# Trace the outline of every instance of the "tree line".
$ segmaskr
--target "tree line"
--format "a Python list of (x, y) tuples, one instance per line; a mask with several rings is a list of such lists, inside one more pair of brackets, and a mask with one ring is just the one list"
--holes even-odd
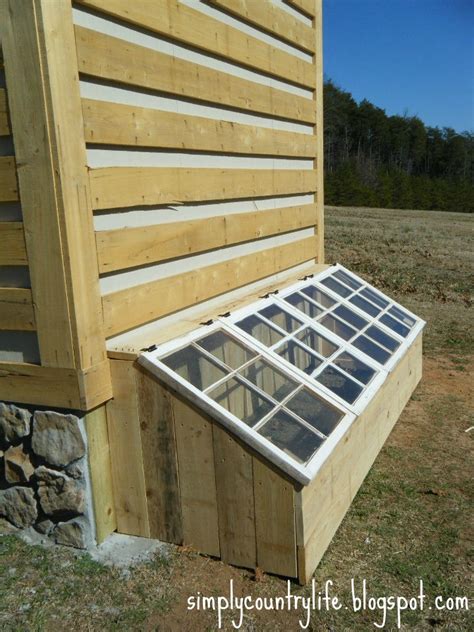
[(452, 129), (426, 126), (417, 116), (388, 116), (385, 111), (366, 100), (357, 103), (349, 92), (342, 90), (330, 80), (324, 80), (325, 203), (332, 205), (365, 206), (388, 208), (440, 210), (466, 212), (474, 212), (474, 134), (470, 132), (459, 133)]

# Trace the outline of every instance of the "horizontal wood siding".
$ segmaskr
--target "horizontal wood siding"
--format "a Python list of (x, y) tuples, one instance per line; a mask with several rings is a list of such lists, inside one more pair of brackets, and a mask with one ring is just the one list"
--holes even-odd
[(23, 222), (0, 222), (0, 265), (9, 265), (13, 266), (24, 265), (28, 263), (25, 244)]
[(215, 70), (199, 64), (174, 57), (79, 26), (75, 27), (79, 69), (86, 75), (131, 86), (160, 91), (179, 96), (192, 98), (198, 100), (307, 123), (314, 123), (316, 119), (314, 105), (310, 100), (264, 85)]
[(259, 113), (310, 123), (314, 123), (316, 118), (313, 103), (308, 99), (277, 89), (215, 70), (211, 68), (164, 54), (160, 52), (76, 25), (75, 30), (79, 70), (86, 75), (123, 84), (167, 93)]
[[(319, 44), (314, 24), (275, 3), (263, 0), (253, 9), (243, 0), (216, 0), (208, 3), (165, 0), (128, 2), (124, 0), (78, 0), (75, 15), (75, 35), (79, 70), (83, 84), (82, 107), (88, 155), (91, 198), (96, 219), (96, 241), (106, 333), (108, 338), (155, 320), (192, 306), (316, 258), (322, 218), (314, 199), (319, 184), (315, 162), (320, 146), (315, 130), (317, 116), (314, 98), (319, 85), (315, 59)], [(230, 205), (242, 201), (244, 207), (227, 212)], [(234, 248), (230, 254), (217, 253), (228, 246)], [(196, 256), (196, 269), (190, 269), (192, 256)], [(255, 242), (255, 252), (249, 255), (249, 244)], [(175, 211), (176, 221), (170, 218), (170, 210)], [(150, 211), (149, 224), (144, 213)]]
[(16, 166), (14, 157), (10, 156), (0, 156), (0, 202), (18, 201), (19, 197), (16, 173)]
[(254, 37), (248, 35), (175, 0), (154, 0), (153, 4), (146, 0), (136, 0), (132, 3), (127, 0), (79, 0), (79, 4), (102, 11), (114, 17), (164, 36), (243, 65), (311, 88), (315, 88), (315, 76), (312, 64), (297, 58)]
[(11, 131), (8, 116), (7, 109), (7, 105), (6, 92), (4, 88), (0, 88), (0, 136), (10, 135)]
[(259, 0), (251, 2), (247, 0), (209, 0), (210, 4), (215, 5), (226, 10), (230, 13), (280, 38), (285, 41), (310, 53), (314, 53), (315, 49), (315, 38), (312, 28), (272, 3), (271, 0)]
[(0, 330), (32, 331), (36, 329), (31, 290), (24, 288), (0, 288)]
[(234, 288), (243, 286), (277, 272), (282, 271), (314, 258), (315, 238), (311, 237), (283, 246), (277, 247), (202, 268), (197, 270), (139, 285), (103, 296), (103, 304), (106, 332), (110, 336), (219, 295)]
[(239, 213), (196, 220), (140, 227), (97, 232), (96, 237), (100, 272), (107, 272), (151, 263), (253, 240), (300, 229), (314, 225), (316, 209), (315, 204), (248, 213)]
[(83, 99), (83, 110), (86, 142), (93, 144), (104, 144), (140, 147), (165, 148), (236, 154), (286, 156), (302, 158), (311, 158), (316, 156), (316, 138), (312, 135), (282, 131), (195, 116), (184, 115), (152, 109), (87, 99)]
[(110, 167), (93, 169), (90, 174), (93, 209), (105, 209), (125, 206), (171, 204), (238, 198), (260, 197), (278, 195), (307, 193), (316, 191), (316, 173), (310, 170), (291, 170), (201, 169), (146, 167)]

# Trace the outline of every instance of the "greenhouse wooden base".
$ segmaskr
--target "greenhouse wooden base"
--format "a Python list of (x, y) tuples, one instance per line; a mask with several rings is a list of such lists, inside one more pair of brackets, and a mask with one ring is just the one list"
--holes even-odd
[(308, 486), (304, 487), (293, 481), (207, 416), (132, 361), (111, 359), (114, 398), (107, 406), (117, 528), (119, 532), (148, 537), (191, 546), (202, 553), (217, 557), (228, 563), (297, 579), (302, 584), (309, 580), (327, 548), (359, 488), (421, 377), (422, 359), (422, 336), (421, 332), (362, 414), (357, 418)]

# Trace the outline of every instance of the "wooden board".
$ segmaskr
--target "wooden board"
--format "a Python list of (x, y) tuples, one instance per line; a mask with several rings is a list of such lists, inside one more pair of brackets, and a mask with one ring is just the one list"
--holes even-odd
[(168, 55), (91, 30), (76, 25), (75, 31), (79, 70), (86, 75), (131, 86), (159, 91), (179, 96), (187, 97), (214, 104), (228, 106), (240, 109), (307, 123), (315, 123), (314, 101), (309, 99), (216, 70)]
[(311, 193), (316, 190), (316, 173), (311, 170), (221, 169), (140, 167), (105, 167), (90, 170), (90, 180), (93, 206), (95, 210), (141, 205), (174, 204), (182, 202), (191, 202)]
[(267, 572), (290, 577), (297, 577), (296, 535), (295, 526), (294, 485), (269, 464), (254, 456), (253, 463), (255, 510), (257, 554), (257, 565)]
[(299, 241), (236, 258), (192, 271), (143, 284), (105, 295), (102, 299), (107, 336), (111, 336), (139, 325), (226, 292), (292, 267), (314, 258), (316, 237), (309, 237)]
[(319, 0), (286, 0), (287, 4), (295, 8), (310, 17), (314, 18), (317, 14), (317, 10), (315, 2)]
[(247, 0), (209, 0), (210, 4), (214, 5), (227, 11), (238, 18), (240, 18), (253, 25), (260, 28), (294, 46), (310, 53), (315, 51), (314, 32), (312, 28), (280, 8), (268, 0), (259, 0), (251, 2)]
[(96, 232), (96, 239), (100, 273), (108, 272), (141, 265), (210, 250), (304, 228), (314, 225), (316, 220), (316, 205), (308, 205), (234, 214), (203, 219)]
[(7, 103), (6, 90), (2, 88), (0, 90), (0, 136), (8, 135), (11, 134), (11, 130), (9, 121)]
[(153, 4), (145, 0), (134, 0), (133, 4), (126, 0), (79, 0), (79, 4), (102, 11), (114, 17), (182, 43), (245, 66), (310, 88), (315, 87), (315, 79), (311, 64), (222, 22), (175, 0), (154, 0)]
[(182, 522), (180, 508), (180, 498), (172, 400), (168, 391), (160, 385), (156, 379), (139, 366), (134, 370), (137, 383), (137, 393), (139, 424), (142, 447), (143, 467), (145, 480), (148, 517), (150, 537), (181, 544), (183, 539)]
[(202, 553), (218, 557), (220, 556), (216, 486), (216, 481), (214, 465), (212, 422), (206, 419), (201, 412), (194, 408), (174, 393), (173, 403), (179, 476), (180, 501), (183, 525), (183, 543), (190, 546)]
[(109, 363), (107, 358), (104, 361), (87, 368), (87, 369), (77, 369), (80, 397), (80, 404), (79, 408), (82, 410), (91, 410), (95, 408), (99, 405), (111, 399), (113, 394), (111, 385)]
[(300, 528), (299, 535), (300, 555), (299, 579), (303, 583), (308, 581), (325, 552), (359, 488), (412, 393), (421, 377), (421, 349), (422, 333), (402, 358), (363, 413), (358, 417), (345, 436), (335, 449), (311, 484), (302, 490), (300, 500), (301, 512), (298, 520)]
[(253, 457), (244, 446), (228, 432), (214, 423), (213, 434), (214, 454), (218, 509), (221, 558), (224, 562), (248, 568), (255, 568), (257, 564), (253, 475)]
[(87, 437), (87, 447), (88, 461), (90, 472), (96, 536), (96, 540), (99, 545), (110, 533), (116, 530), (116, 521), (112, 482), (110, 458), (110, 450), (107, 426), (106, 406), (102, 406), (84, 416), (85, 426)]
[(316, 81), (316, 90), (314, 96), (315, 100), (316, 118), (316, 125), (314, 129), (317, 145), (316, 158), (314, 162), (314, 166), (316, 173), (317, 183), (316, 188), (317, 190), (316, 195), (318, 230), (319, 237), (317, 251), (317, 258), (318, 262), (323, 263), (325, 259), (324, 240), (324, 143), (324, 133), (323, 112), (324, 108), (323, 99), (323, 47), (322, 0), (312, 0), (313, 6), (316, 6), (315, 31), (315, 39), (316, 43), (314, 60)]
[(148, 518), (142, 448), (139, 423), (137, 394), (135, 380), (135, 370), (133, 363), (113, 359), (110, 363), (114, 398), (106, 404), (108, 434), (110, 446), (111, 469), (117, 528), (118, 532), (137, 536), (150, 537)]
[(18, 201), (19, 197), (16, 174), (15, 160), (13, 156), (0, 156), (0, 202)]
[(0, 400), (21, 403), (78, 409), (80, 400), (78, 388), (78, 382), (76, 372), (72, 369), (64, 369), (44, 367), (26, 363), (0, 362)]
[[(4, 0), (0, 32), (6, 62), (5, 67), (12, 126), (15, 139), (16, 161), (21, 165), (18, 174), (40, 354), (42, 366), (85, 369), (106, 360), (98, 282), (97, 257), (84, 257), (85, 252), (93, 252), (95, 247), (86, 160), (71, 7), (70, 3), (53, 3), (43, 0), (28, 2)], [(47, 256), (44, 251), (44, 243), (49, 245)]]
[(0, 330), (32, 331), (36, 329), (31, 290), (26, 288), (0, 288)]
[(23, 224), (22, 222), (0, 222), (0, 265), (10, 265), (14, 266), (27, 265), (28, 261), (26, 251)]
[(166, 148), (237, 154), (283, 156), (309, 158), (316, 156), (316, 139), (313, 135), (283, 131), (208, 118), (90, 99), (83, 99), (82, 104), (85, 129), (85, 138), (88, 143), (143, 147)]

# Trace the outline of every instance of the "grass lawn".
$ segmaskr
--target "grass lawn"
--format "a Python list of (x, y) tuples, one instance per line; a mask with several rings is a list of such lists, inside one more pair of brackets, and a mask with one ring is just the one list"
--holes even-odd
[[(472, 583), (473, 488), (472, 447), (474, 432), (464, 432), (473, 425), (472, 376), (474, 363), (472, 294), (473, 282), (473, 217), (455, 213), (329, 208), (326, 216), (327, 262), (339, 262), (355, 270), (429, 322), (425, 331), (424, 377), (361, 488), (315, 575), (318, 591), (327, 579), (334, 582), (332, 590), (344, 604), (351, 605), (350, 580), (366, 581), (371, 596), (416, 596), (422, 578), (429, 601), (423, 610), (403, 613), (401, 630), (474, 631), (474, 619), (470, 612), (427, 609), (435, 596), (469, 596)], [(187, 612), (186, 601), (191, 594), (227, 595), (232, 578), (236, 595), (284, 596), (287, 581), (234, 568), (185, 548), (171, 547), (169, 557), (157, 557), (128, 571), (106, 568), (77, 552), (30, 547), (13, 536), (0, 537), (0, 631), (121, 630), (201, 631), (218, 629), (215, 612)], [(382, 612), (354, 612), (351, 608), (313, 613), (308, 630), (329, 632), (377, 630), (373, 623), (382, 621)], [(304, 612), (252, 612), (244, 616), (242, 631), (297, 631)], [(384, 630), (397, 630), (394, 612), (390, 612)], [(310, 588), (292, 584), (293, 594), (309, 595)], [(231, 614), (224, 614), (224, 628), (231, 631)]]

